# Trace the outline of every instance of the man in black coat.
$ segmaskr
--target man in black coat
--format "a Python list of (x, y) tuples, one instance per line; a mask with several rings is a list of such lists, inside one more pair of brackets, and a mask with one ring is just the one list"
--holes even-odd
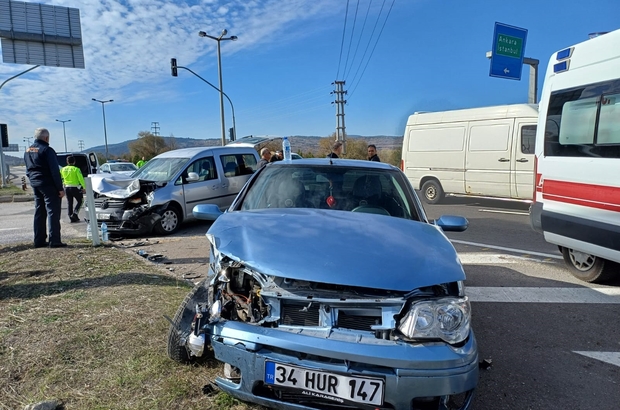
[[(33, 189), (35, 198), (34, 233), (34, 244), (36, 248), (48, 246), (53, 248), (67, 246), (61, 242), (60, 226), (61, 208), (61, 201), (65, 194), (55, 150), (49, 146), (50, 133), (46, 128), (39, 128), (35, 130), (33, 143), (25, 152), (24, 159), (30, 184)], [(49, 221), (49, 243), (46, 242), (47, 232), (46, 221)]]
[(381, 162), (377, 154), (376, 147), (374, 144), (370, 144), (367, 148), (368, 158), (369, 161)]

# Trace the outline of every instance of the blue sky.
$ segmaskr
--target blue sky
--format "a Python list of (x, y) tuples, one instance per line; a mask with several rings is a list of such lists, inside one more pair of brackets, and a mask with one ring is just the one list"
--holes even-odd
[[(59, 151), (64, 151), (63, 126), (55, 119), (66, 120), (67, 148), (77, 150), (81, 139), (86, 148), (104, 144), (102, 105), (90, 99), (115, 100), (105, 105), (108, 145), (136, 138), (139, 131), (152, 131), (152, 122), (158, 122), (160, 136), (219, 139), (221, 135), (219, 93), (187, 71), (180, 69), (177, 78), (170, 76), (171, 56), (217, 87), (218, 83), (216, 41), (198, 36), (200, 30), (216, 36), (225, 28), (239, 40), (221, 42), (224, 90), (234, 103), (237, 137), (253, 134), (330, 136), (336, 129), (336, 113), (333, 81), (346, 80), (345, 124), (348, 135), (402, 135), (407, 116), (416, 111), (433, 111), (527, 102), (529, 68), (524, 67), (521, 81), (489, 77), (489, 61), (484, 54), (491, 49), (495, 22), (528, 29), (525, 57), (540, 59), (539, 96), (547, 63), (552, 52), (588, 39), (588, 33), (619, 29), (620, 0), (573, 1), (539, 0), (492, 2), (485, 0), (110, 0), (55, 0), (40, 2), (80, 9), (86, 69), (41, 67), (10, 82), (0, 90), (0, 123), (8, 123), (11, 142), (24, 146), (36, 127), (47, 127), (52, 133), (51, 145)], [(0, 82), (30, 66), (0, 63)], [(233, 126), (230, 106), (225, 99), (226, 128)], [(369, 35), (378, 20), (373, 38)]]

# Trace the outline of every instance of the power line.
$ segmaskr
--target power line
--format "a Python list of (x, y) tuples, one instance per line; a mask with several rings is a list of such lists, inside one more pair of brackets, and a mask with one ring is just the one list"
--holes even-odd
[(336, 80), (339, 77), (340, 67), (342, 59), (342, 54), (343, 50), (346, 31), (346, 25), (348, 16), (349, 0), (347, 0), (347, 4), (346, 6), (344, 24), (342, 37), (341, 44), (340, 53), (337, 72), (336, 76)]

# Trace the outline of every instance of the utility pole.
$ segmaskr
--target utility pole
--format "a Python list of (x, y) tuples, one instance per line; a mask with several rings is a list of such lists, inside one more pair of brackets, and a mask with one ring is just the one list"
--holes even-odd
[(159, 136), (159, 131), (160, 127), (159, 126), (159, 122), (151, 122), (151, 128), (152, 132), (151, 133), (155, 136)]
[(79, 150), (82, 151), (84, 150), (84, 140), (79, 140), (78, 143)]
[(335, 94), (336, 98), (334, 102), (332, 102), (336, 104), (336, 118), (337, 122), (336, 129), (336, 141), (341, 141), (343, 144), (343, 153), (346, 153), (346, 144), (345, 119), (344, 106), (347, 102), (344, 98), (348, 91), (344, 91), (344, 87), (345, 81), (336, 81), (333, 83), (337, 88), (332, 92)]

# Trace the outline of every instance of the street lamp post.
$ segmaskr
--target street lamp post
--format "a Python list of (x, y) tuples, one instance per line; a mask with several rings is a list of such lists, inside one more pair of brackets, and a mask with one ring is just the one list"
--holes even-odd
[(239, 38), (236, 36), (224, 37), (227, 33), (227, 29), (223, 29), (219, 37), (212, 36), (203, 31), (201, 31), (198, 33), (200, 37), (207, 37), (217, 41), (218, 70), (219, 80), (220, 102), (221, 129), (222, 146), (226, 145), (226, 136), (224, 114), (224, 110), (223, 97), (224, 95), (222, 81), (221, 54), (220, 44), (222, 40), (230, 40), (235, 41)]
[(108, 100), (104, 101), (93, 98), (91, 99), (102, 104), (103, 122), (104, 128), (105, 148), (105, 152), (106, 160), (109, 158), (108, 149), (107, 135), (106, 124), (105, 109), (104, 107), (105, 103), (113, 102), (115, 100)]
[(70, 122), (72, 120), (60, 120), (56, 119), (57, 122), (61, 122), (63, 125), (63, 132), (64, 138), (65, 152), (68, 152), (67, 147), (66, 135), (65, 124), (66, 122)]

